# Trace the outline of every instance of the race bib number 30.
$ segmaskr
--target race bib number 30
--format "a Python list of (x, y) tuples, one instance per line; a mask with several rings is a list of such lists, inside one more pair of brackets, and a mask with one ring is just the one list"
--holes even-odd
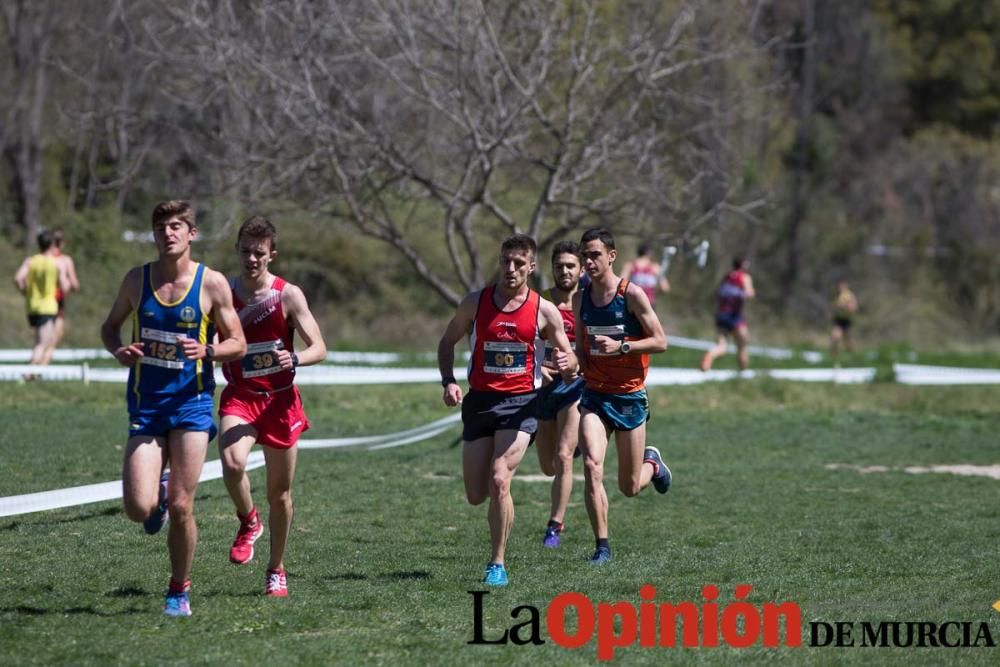
[(282, 340), (277, 340), (258, 343), (252, 343), (248, 345), (247, 352), (241, 361), (242, 373), (245, 378), (259, 377), (277, 373), (282, 371), (278, 360), (277, 351), (284, 348)]
[(485, 373), (506, 375), (527, 372), (527, 353), (528, 347), (527, 343), (485, 341), (484, 346), (484, 365), (483, 369)]

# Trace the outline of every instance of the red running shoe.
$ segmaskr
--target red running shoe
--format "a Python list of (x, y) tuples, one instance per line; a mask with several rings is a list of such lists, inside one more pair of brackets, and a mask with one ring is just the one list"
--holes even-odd
[(266, 586), (265, 595), (271, 597), (288, 597), (288, 592), (286, 578), (286, 574), (284, 570), (277, 570), (269, 569), (267, 572)]
[(253, 545), (263, 533), (264, 528), (255, 508), (245, 520), (241, 520), (241, 524), (230, 551), (230, 561), (235, 564), (246, 564), (253, 558), (254, 552)]

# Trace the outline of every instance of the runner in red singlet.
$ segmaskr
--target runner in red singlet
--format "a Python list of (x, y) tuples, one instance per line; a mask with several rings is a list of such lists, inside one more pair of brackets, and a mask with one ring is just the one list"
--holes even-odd
[(655, 307), (657, 291), (665, 293), (670, 290), (670, 285), (665, 276), (661, 275), (661, 266), (650, 258), (650, 251), (648, 243), (642, 243), (638, 246), (636, 259), (625, 263), (622, 268), (622, 276), (641, 289), (646, 295), (651, 306)]
[[(471, 293), (464, 298), (441, 338), (438, 349), (438, 361), (444, 389), (443, 400), (448, 407), (461, 404), (463, 421), (463, 472), (466, 495), (471, 504), (478, 505), (489, 499), (488, 521), (491, 535), (491, 556), (482, 582), (491, 586), (505, 586), (509, 582), (504, 562), (506, 544), (513, 524), (514, 508), (510, 491), (511, 480), (537, 428), (537, 391), (541, 375), (540, 335), (553, 342), (553, 362), (565, 378), (570, 379), (577, 373), (577, 361), (563, 328), (563, 322), (556, 307), (528, 287), (527, 278), (535, 269), (536, 243), (531, 237), (519, 233), (502, 242), (499, 260), (500, 278), (497, 283)], [(463, 393), (453, 374), (455, 345), (468, 334), (472, 351), (468, 373), (470, 389), (463, 401)]]
[(55, 322), (56, 347), (61, 343), (65, 335), (65, 301), (68, 290), (77, 292), (81, 289), (72, 257), (65, 252), (65, 237), (62, 229), (57, 228), (52, 230), (53, 245), (56, 250), (55, 254), (57, 267), (60, 274), (60, 284), (65, 284), (67, 289), (58, 288), (56, 297), (59, 308)]
[(717, 294), (716, 324), (717, 334), (716, 344), (704, 354), (700, 367), (703, 372), (710, 370), (715, 359), (727, 352), (727, 338), (731, 335), (737, 344), (739, 370), (746, 370), (749, 365), (748, 345), (749, 341), (749, 333), (743, 310), (745, 301), (756, 297), (752, 279), (748, 271), (749, 261), (739, 256), (733, 259), (732, 269), (721, 281)]
[[(254, 505), (246, 469), (248, 455), (255, 442), (263, 445), (267, 477), (267, 496), (269, 505), (270, 553), (265, 590), (266, 595), (284, 597), (287, 593), (284, 557), (293, 511), (291, 487), (295, 471), (298, 438), (310, 427), (294, 379), (296, 366), (320, 363), (326, 357), (326, 345), (301, 289), (270, 273), (269, 266), (277, 254), (277, 232), (266, 218), (254, 216), (244, 222), (239, 231), (237, 245), (242, 264), (242, 274), (230, 280), (234, 303), (246, 336), (248, 353), (240, 360), (225, 364), (223, 370), (228, 383), (220, 400), (221, 436), (219, 444), (225, 484), (235, 505), (240, 526), (230, 552), (230, 561), (239, 565), (249, 562), (254, 554), (253, 545), (263, 532), (263, 524)], [(296, 352), (292, 343), (295, 331), (300, 335), (306, 347)]]
[[(543, 385), (539, 394), (538, 432), (535, 444), (541, 468), (544, 474), (552, 477), (550, 516), (542, 541), (546, 548), (559, 548), (561, 539), (560, 535), (564, 527), (564, 517), (572, 491), (574, 453), (579, 454), (578, 443), (580, 414), (578, 407), (583, 388), (583, 378), (579, 376), (568, 382), (564, 381), (551, 359), (552, 343), (546, 341), (546, 360), (542, 367)], [(572, 241), (563, 241), (554, 246), (552, 252), (552, 274), (555, 284), (548, 292), (549, 298), (557, 307), (563, 322), (564, 330), (572, 344), (575, 340), (575, 319), (572, 306), (573, 295), (577, 292), (582, 271), (578, 244)]]

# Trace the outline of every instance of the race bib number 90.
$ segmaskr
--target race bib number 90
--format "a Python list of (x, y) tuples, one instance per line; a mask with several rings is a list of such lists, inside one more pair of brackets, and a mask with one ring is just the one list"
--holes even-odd
[(521, 373), (527, 371), (527, 353), (528, 347), (527, 343), (485, 341), (484, 346), (484, 363), (483, 372), (491, 374), (499, 374), (503, 375)]
[(275, 340), (259, 343), (252, 343), (248, 345), (247, 352), (243, 358), (241, 364), (243, 377), (247, 378), (265, 376), (283, 371), (278, 360), (277, 351), (284, 348), (282, 340)]

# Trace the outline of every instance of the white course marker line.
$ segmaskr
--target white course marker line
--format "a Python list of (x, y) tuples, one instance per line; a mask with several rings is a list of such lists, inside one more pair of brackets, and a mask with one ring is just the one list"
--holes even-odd
[(985, 477), (1000, 480), (1000, 464), (984, 465), (962, 464), (942, 464), (923, 466), (900, 466), (870, 465), (866, 466), (853, 464), (827, 463), (824, 467), (829, 470), (852, 470), (862, 474), (898, 472), (903, 472), (909, 474), (921, 474), (938, 473), (964, 476)]
[[(122, 481), (108, 482), (0, 498), (0, 517), (12, 516), (122, 498)], [(461, 415), (457, 413), (416, 428), (400, 432), (380, 435), (333, 439), (301, 440), (298, 446), (307, 449), (334, 448), (379, 443), (369, 449), (397, 447), (422, 441), (444, 432), (461, 419)], [(222, 468), (220, 459), (214, 459), (206, 462), (200, 477), (201, 482), (222, 478)], [(255, 451), (247, 459), (247, 471), (264, 466), (263, 452)]]

